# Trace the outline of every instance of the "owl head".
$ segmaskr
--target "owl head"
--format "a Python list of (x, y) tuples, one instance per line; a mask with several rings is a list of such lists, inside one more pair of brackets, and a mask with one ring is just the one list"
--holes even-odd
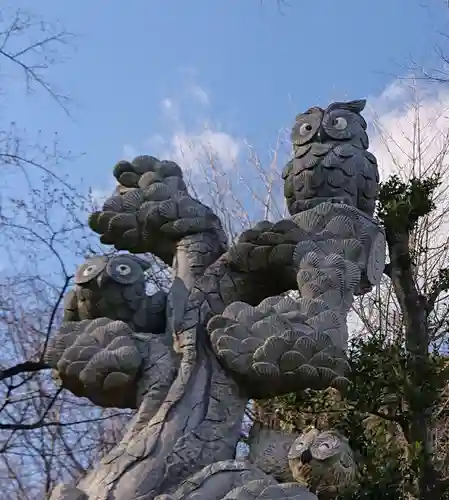
[(134, 255), (128, 254), (121, 254), (110, 257), (104, 256), (95, 256), (88, 259), (77, 269), (75, 276), (75, 284), (81, 287), (89, 287), (93, 289), (104, 287), (106, 284), (131, 285), (139, 282), (145, 284), (145, 276), (144, 272), (150, 267), (150, 264)]
[(131, 254), (122, 254), (111, 256), (96, 256), (89, 258), (75, 271), (75, 287), (64, 297), (64, 321), (77, 321), (85, 319), (94, 319), (100, 317), (130, 321), (134, 314), (141, 306), (146, 297), (146, 287), (145, 270), (149, 268), (149, 264), (143, 260)]
[(340, 492), (350, 485), (354, 480), (356, 472), (356, 466), (353, 453), (345, 437), (333, 430), (321, 431), (313, 427), (309, 427), (297, 438), (291, 447), (288, 456), (289, 465), (293, 476), (296, 481), (309, 487), (313, 492), (322, 493), (333, 493)]
[(326, 110), (319, 107), (314, 107), (302, 114), (297, 115), (295, 124), (291, 133), (291, 139), (294, 149), (315, 142), (321, 143), (336, 142), (349, 142), (362, 148), (367, 149), (369, 145), (368, 137), (366, 131), (367, 125), (365, 120), (360, 114), (366, 106), (366, 100), (357, 100), (348, 102), (338, 102), (330, 104)]

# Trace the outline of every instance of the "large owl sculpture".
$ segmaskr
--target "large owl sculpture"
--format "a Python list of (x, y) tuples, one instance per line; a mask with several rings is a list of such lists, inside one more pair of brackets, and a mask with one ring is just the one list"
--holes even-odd
[(121, 254), (110, 257), (104, 256), (97, 256), (87, 259), (77, 270), (75, 276), (75, 287), (66, 294), (64, 301), (64, 321), (76, 321), (106, 317), (110, 319), (124, 321), (137, 332), (148, 333), (162, 333), (165, 329), (166, 294), (160, 291), (151, 296), (146, 295), (146, 287), (145, 270), (149, 268), (149, 264), (143, 260), (131, 254)]
[(310, 208), (324, 201), (335, 201), (356, 207), (370, 216), (374, 214), (375, 202), (378, 191), (379, 176), (376, 158), (368, 151), (369, 141), (366, 131), (367, 123), (361, 115), (366, 103), (365, 99), (345, 103), (341, 102), (333, 103), (326, 109), (314, 107), (296, 117), (296, 122), (290, 134), (293, 148), (293, 158), (284, 169), (282, 176), (285, 182), (284, 189), (288, 209), (291, 215)]
[(329, 494), (333, 494), (344, 491), (354, 480), (356, 476), (356, 465), (353, 454), (346, 438), (336, 431), (320, 431), (312, 427), (305, 430), (294, 442), (288, 454), (289, 465), (293, 476), (296, 481), (309, 487), (312, 492), (320, 494), (320, 498)]

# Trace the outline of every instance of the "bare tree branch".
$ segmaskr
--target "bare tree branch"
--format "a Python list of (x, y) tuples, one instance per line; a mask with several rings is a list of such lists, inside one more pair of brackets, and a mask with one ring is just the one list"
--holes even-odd
[(29, 361), (25, 361), (27, 362), (20, 363), (4, 370), (0, 371), (0, 381), (23, 373), (32, 373), (51, 368), (45, 363), (41, 361), (35, 361), (37, 362)]

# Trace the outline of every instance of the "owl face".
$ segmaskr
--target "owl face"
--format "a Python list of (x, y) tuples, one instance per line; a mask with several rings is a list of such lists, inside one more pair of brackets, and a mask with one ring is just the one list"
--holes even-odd
[(144, 271), (149, 268), (149, 264), (133, 255), (118, 255), (110, 258), (103, 256), (97, 256), (87, 259), (77, 270), (75, 276), (75, 281), (76, 285), (83, 287), (94, 283), (95, 288), (100, 288), (107, 283), (115, 283), (121, 285), (131, 285), (141, 280), (145, 280)]
[[(311, 446), (313, 445), (319, 434), (319, 432), (315, 427), (310, 427), (303, 432), (294, 442), (289, 452), (288, 459), (301, 459), (302, 454), (306, 452), (310, 451)], [(311, 460), (302, 460), (304, 463)]]
[(166, 322), (166, 303), (167, 293), (159, 291), (149, 297), (146, 293), (146, 286), (145, 271), (151, 267), (149, 263), (132, 254), (123, 254), (110, 257), (98, 256), (87, 259), (76, 271), (74, 288), (65, 294), (63, 321), (72, 321), (91, 320), (104, 317), (125, 322), (137, 331), (147, 333), (164, 333)]
[(308, 428), (293, 444), (288, 455), (289, 464), (295, 480), (313, 487), (315, 491), (340, 491), (354, 480), (355, 473), (355, 463), (352, 451), (344, 437), (337, 432), (332, 430), (321, 432), (314, 428)]
[(146, 297), (145, 286), (145, 270), (150, 266), (146, 262), (131, 254), (124, 254), (110, 257), (102, 256), (97, 256), (87, 259), (77, 270), (75, 274), (75, 288), (67, 294), (64, 305), (65, 311), (65, 320), (92, 319), (104, 316), (113, 319), (119, 319), (129, 322)]
[(291, 138), (294, 148), (306, 145), (313, 142), (318, 143), (345, 141), (350, 141), (365, 149), (368, 148), (368, 137), (366, 133), (367, 124), (361, 114), (367, 101), (361, 100), (344, 103), (333, 103), (325, 110), (318, 107), (311, 108), (307, 112), (296, 117), (296, 122), (292, 130)]

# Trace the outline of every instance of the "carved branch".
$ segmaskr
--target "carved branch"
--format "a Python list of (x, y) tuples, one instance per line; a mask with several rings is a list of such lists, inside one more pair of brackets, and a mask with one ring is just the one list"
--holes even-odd
[[(159, 377), (153, 375), (165, 364), (161, 360), (161, 356), (168, 353), (168, 349), (157, 336), (135, 334), (125, 323), (104, 318), (65, 323), (50, 344), (44, 360), (56, 370), (63, 385), (76, 395), (89, 398), (94, 403), (105, 407), (136, 408), (145, 394)], [(164, 398), (167, 386), (165, 392), (159, 395), (159, 402)], [(169, 386), (170, 380), (163, 380)]]
[[(263, 480), (266, 485), (277, 485), (276, 481), (254, 465), (245, 461), (227, 460), (210, 464), (184, 482), (170, 497), (173, 500), (187, 500), (191, 499), (220, 500), (224, 498), (228, 498), (227, 494), (231, 491), (251, 481), (258, 480)], [(156, 497), (156, 500), (163, 500), (164, 495)]]
[[(157, 412), (149, 422), (135, 420), (132, 424), (129, 433), (115, 449), (107, 455), (101, 464), (78, 485), (86, 493), (107, 497), (112, 488), (116, 497), (130, 500), (142, 494), (155, 495), (165, 491), (210, 463), (233, 458), (247, 399), (237, 385), (220, 366), (209, 348), (204, 325), (214, 312), (221, 312), (227, 303), (234, 301), (245, 291), (245, 281), (240, 273), (230, 271), (224, 254), (217, 262), (211, 265), (190, 291), (185, 305), (180, 328), (175, 331), (180, 358), (177, 374)], [(149, 395), (143, 396), (138, 415), (145, 412), (145, 405), (150, 403)], [(158, 452), (161, 448), (165, 450), (164, 455)]]
[(101, 235), (100, 240), (106, 244), (113, 244), (117, 249), (128, 250), (133, 253), (151, 252), (169, 265), (173, 264), (177, 244), (186, 236), (194, 234), (211, 233), (220, 241), (223, 252), (226, 248), (227, 239), (218, 218), (211, 209), (189, 195), (182, 177), (182, 171), (176, 163), (168, 161), (162, 161), (150, 156), (139, 156), (131, 162), (121, 162), (114, 168), (114, 174), (119, 183), (116, 195), (105, 201), (102, 212), (93, 213), (88, 220), (92, 229)]
[(5, 380), (3, 379), (9, 378), (22, 373), (34, 373), (43, 370), (51, 368), (47, 363), (40, 361), (26, 361), (13, 366), (12, 366), (4, 370), (0, 370), (0, 380)]
[(345, 374), (348, 368), (344, 353), (347, 341), (346, 317), (355, 292), (361, 293), (380, 280), (384, 268), (385, 242), (383, 231), (369, 218), (356, 209), (342, 204), (324, 203), (314, 208), (296, 215), (293, 220), (264, 226), (265, 232), (248, 232), (245, 241), (255, 235), (255, 243), (240, 242), (228, 252), (233, 265), (262, 272), (271, 265), (287, 268), (290, 274), (295, 270), (301, 298), (297, 301), (288, 297), (270, 297), (254, 308), (242, 302), (231, 304), (221, 315), (214, 318), (208, 324), (213, 349), (223, 364), (236, 375), (252, 397), (265, 397), (304, 387), (324, 388), (330, 385), (339, 388), (346, 383)]

